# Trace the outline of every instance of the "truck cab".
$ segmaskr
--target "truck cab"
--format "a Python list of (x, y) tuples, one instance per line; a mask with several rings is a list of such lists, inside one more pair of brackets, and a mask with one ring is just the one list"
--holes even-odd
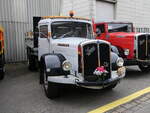
[[(35, 23), (34, 24), (34, 35), (33, 39), (26, 39), (26, 43), (28, 52), (28, 58), (33, 58), (28, 60), (30, 65), (29, 67), (33, 67), (36, 65), (35, 62), (39, 62), (40, 74), (40, 82), (43, 86), (46, 94), (48, 98), (54, 98), (58, 96), (60, 89), (59, 91), (61, 85), (74, 85), (87, 88), (95, 89), (110, 88), (108, 89), (114, 88), (125, 75), (125, 69), (123, 65), (124, 62), (122, 58), (118, 57), (117, 53), (111, 52), (111, 47), (110, 43), (102, 40), (96, 40), (94, 39), (92, 23), (89, 19), (75, 17), (69, 16), (71, 17), (64, 17), (60, 16), (56, 17), (52, 17), (48, 17), (34, 18)], [(29, 42), (32, 40), (34, 42)]]
[(1, 81), (4, 77), (4, 73), (5, 71), (4, 66), (5, 62), (4, 53), (4, 31), (2, 27), (0, 25), (0, 79)]
[(134, 30), (133, 23), (129, 22), (118, 22), (114, 21), (116, 22), (96, 22), (95, 27), (96, 28), (95, 32), (97, 32), (97, 37), (95, 38), (102, 40), (109, 41), (113, 46), (113, 48), (112, 49), (118, 53), (118, 55), (124, 59), (125, 63), (125, 65), (138, 65), (141, 70), (145, 72), (146, 72), (150, 71), (150, 34), (148, 33), (138, 33), (134, 32)]

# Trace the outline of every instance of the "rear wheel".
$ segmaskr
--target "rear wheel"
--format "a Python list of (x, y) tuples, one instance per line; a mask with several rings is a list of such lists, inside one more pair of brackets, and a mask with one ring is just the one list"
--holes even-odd
[(149, 72), (150, 70), (150, 65), (138, 64), (140, 65), (138, 65), (141, 71), (144, 72)]
[(55, 98), (59, 96), (59, 88), (58, 84), (54, 83), (48, 81), (48, 77), (44, 69), (43, 74), (43, 78), (44, 82), (43, 80), (43, 85), (45, 92), (46, 96), (51, 99)]
[(36, 59), (33, 55), (29, 55), (28, 58), (28, 69), (31, 71), (36, 71), (37, 70)]
[(1, 71), (0, 69), (0, 80), (4, 79), (5, 71), (4, 70), (4, 66)]

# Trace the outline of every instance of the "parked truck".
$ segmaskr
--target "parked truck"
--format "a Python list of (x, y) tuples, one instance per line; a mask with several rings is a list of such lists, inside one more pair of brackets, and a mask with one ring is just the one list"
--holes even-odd
[(111, 47), (110, 43), (105, 41), (99, 40), (95, 40), (93, 36), (93, 29), (91, 21), (87, 19), (83, 18), (74, 17), (71, 15), (67, 17), (61, 16), (35, 17), (33, 18), (33, 38), (26, 38), (27, 52), (28, 59), (29, 69), (34, 70), (32, 69), (37, 69), (39, 63), (40, 75), (40, 82), (43, 86), (46, 94), (48, 98), (54, 98), (58, 96), (61, 87), (60, 86), (64, 84), (67, 85), (75, 85), (81, 87), (89, 88), (94, 89), (99, 89), (106, 88), (110, 89), (114, 88), (125, 75), (125, 69), (123, 65), (124, 62), (122, 58), (118, 57), (119, 56), (111, 51)]
[(112, 48), (115, 53), (116, 53), (121, 57), (124, 59), (125, 63), (126, 66), (133, 65), (138, 65), (142, 72), (149, 72), (150, 70), (150, 33), (138, 33), (134, 32), (134, 30), (133, 23), (129, 22), (118, 22), (114, 21), (116, 22), (96, 22), (95, 26), (96, 30), (95, 31), (97, 34), (97, 39), (108, 41), (114, 46)]
[(4, 31), (2, 27), (0, 25), (0, 79), (1, 81), (4, 77), (5, 70), (4, 66), (5, 62), (4, 53)]

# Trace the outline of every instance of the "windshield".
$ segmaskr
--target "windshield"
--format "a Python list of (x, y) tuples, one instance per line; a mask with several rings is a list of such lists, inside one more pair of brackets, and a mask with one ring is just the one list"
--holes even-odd
[(87, 38), (91, 38), (89, 39), (93, 38), (93, 36), (91, 24), (82, 22), (76, 22), (68, 21), (70, 22), (66, 21), (60, 21), (58, 22), (54, 22), (51, 24), (52, 32), (52, 37), (55, 39), (63, 38), (74, 37)]
[(132, 24), (128, 23), (127, 24), (125, 23), (112, 23), (108, 24), (108, 32), (112, 33), (113, 32), (133, 32)]

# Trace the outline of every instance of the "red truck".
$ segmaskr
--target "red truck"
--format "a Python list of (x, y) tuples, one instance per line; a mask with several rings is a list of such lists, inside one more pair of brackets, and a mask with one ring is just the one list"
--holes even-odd
[(99, 22), (94, 24), (95, 31), (97, 35), (96, 38), (99, 39), (109, 41), (113, 46), (112, 45), (112, 50), (118, 54), (118, 55), (124, 59), (125, 63), (126, 66), (133, 65), (138, 65), (141, 70), (141, 71), (146, 72), (150, 71), (150, 33), (136, 33), (134, 30), (133, 23), (127, 22)]
[(0, 25), (0, 79), (1, 81), (4, 77), (5, 68), (4, 67), (5, 62), (4, 53), (4, 31), (2, 27)]

